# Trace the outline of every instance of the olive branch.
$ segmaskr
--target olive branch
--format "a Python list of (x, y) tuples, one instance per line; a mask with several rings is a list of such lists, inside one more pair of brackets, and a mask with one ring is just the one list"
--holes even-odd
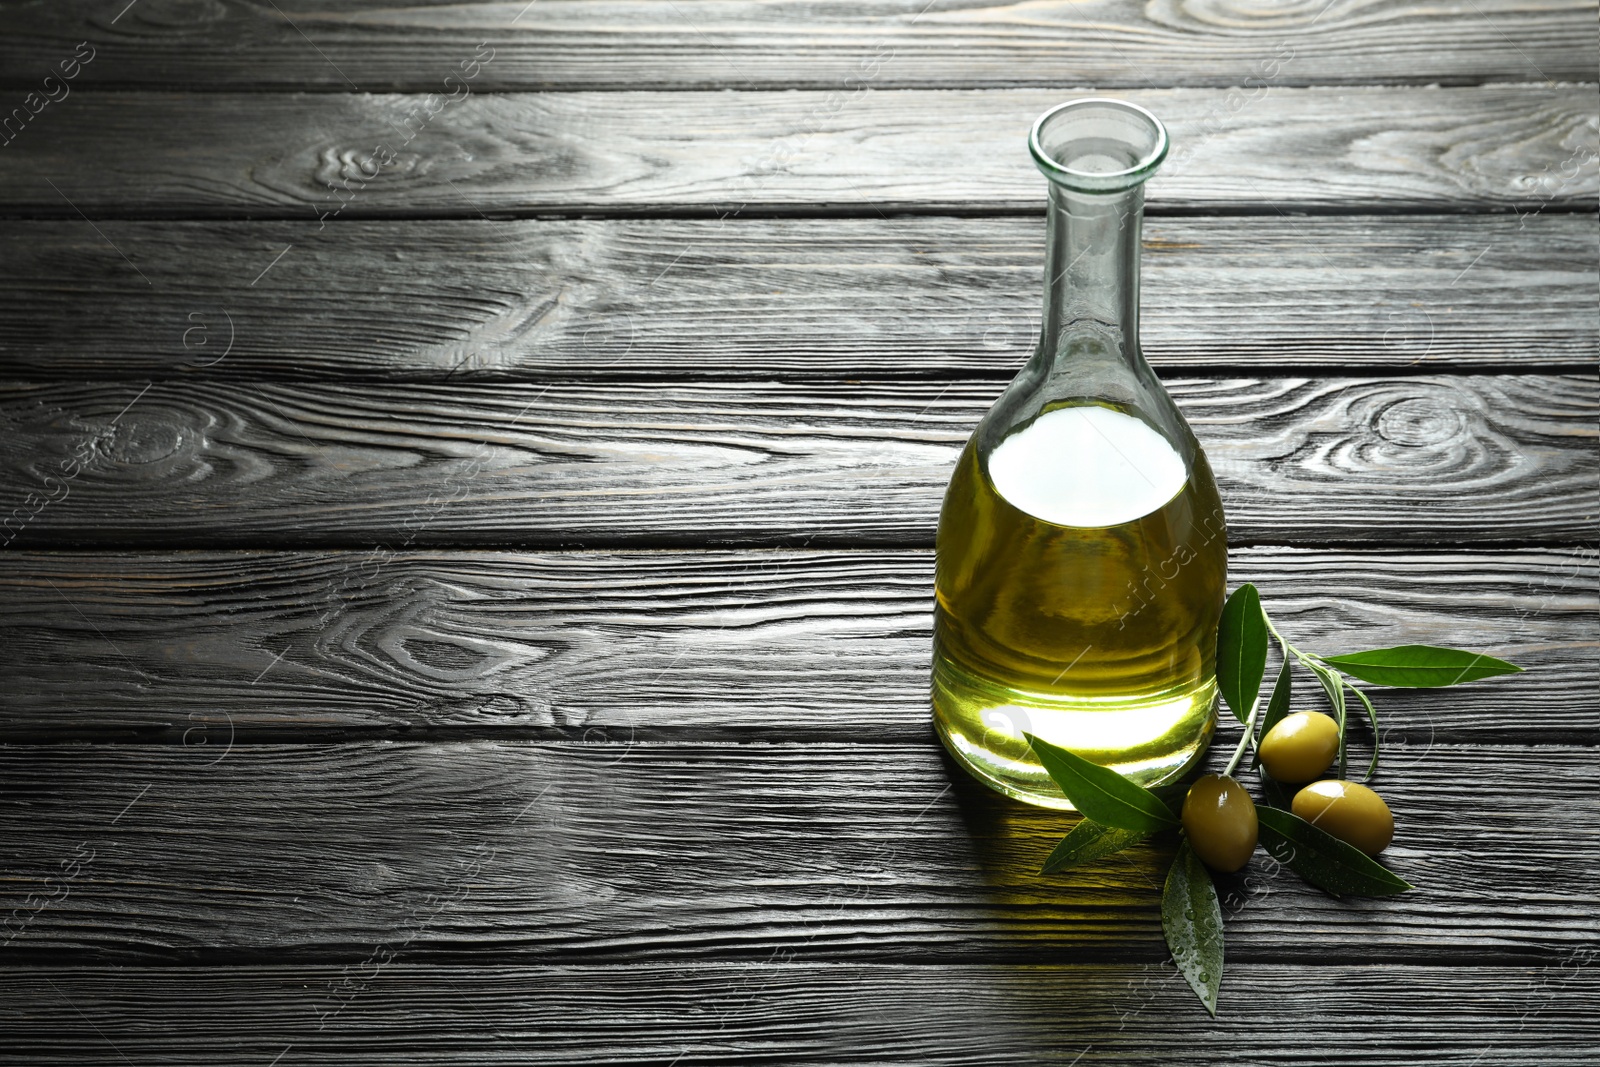
[[(1206, 775), (1191, 785), (1176, 783), (1147, 787), (1032, 734), (1024, 735), (1046, 771), (1083, 817), (1044, 861), (1042, 875), (1090, 863), (1160, 833), (1178, 833), (1177, 851), (1165, 879), (1161, 904), (1163, 933), (1176, 965), (1212, 1017), (1216, 1015), (1224, 960), (1222, 912), (1211, 870), (1237, 871), (1247, 863), (1258, 841), (1276, 861), (1332, 896), (1390, 896), (1414, 888), (1355, 845), (1362, 803), (1388, 809), (1365, 785), (1347, 781), (1348, 692), (1361, 704), (1372, 730), (1372, 753), (1363, 781), (1371, 781), (1379, 765), (1378, 715), (1370, 698), (1351, 678), (1376, 686), (1399, 688), (1438, 688), (1518, 672), (1523, 668), (1487, 655), (1428, 645), (1405, 645), (1333, 656), (1311, 654), (1291, 644), (1270, 620), (1254, 585), (1244, 584), (1229, 597), (1221, 614), (1216, 643), (1216, 680), (1220, 696), (1245, 729), (1221, 776)], [(1271, 777), (1274, 741), (1287, 746), (1293, 663), (1313, 675), (1333, 711), (1336, 744), (1317, 774), (1337, 762), (1338, 780), (1313, 783), (1291, 798), (1286, 782)], [(1259, 806), (1233, 777), (1247, 752), (1254, 749), (1262, 796)], [(1281, 665), (1263, 714), (1260, 701), (1271, 639), (1281, 647)], [(1262, 764), (1262, 744), (1268, 745), (1267, 764)]]

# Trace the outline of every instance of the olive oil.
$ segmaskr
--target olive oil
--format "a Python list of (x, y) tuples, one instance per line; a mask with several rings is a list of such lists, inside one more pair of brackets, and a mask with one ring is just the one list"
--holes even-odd
[(1139, 415), (1099, 401), (1054, 402), (982, 454), (977, 433), (962, 454), (945, 498), (939, 526), (932, 693), (935, 725), (950, 751), (977, 776), (1004, 793), (1047, 806), (1071, 808), (1029, 751), (1026, 731), (1150, 785), (1179, 776), (1204, 751), (1213, 730), (1215, 630), (1226, 586), (1226, 538), (1219, 496), (1204, 454), (1195, 446), (1189, 459)]

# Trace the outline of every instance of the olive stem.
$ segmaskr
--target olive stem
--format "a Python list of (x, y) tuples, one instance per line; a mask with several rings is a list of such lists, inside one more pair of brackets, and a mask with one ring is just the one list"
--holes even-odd
[[(1263, 606), (1261, 612), (1262, 620), (1271, 634), (1276, 638), (1286, 653), (1292, 653), (1298, 661), (1320, 679), (1332, 675), (1333, 683), (1328, 693), (1330, 703), (1334, 706), (1338, 731), (1338, 761), (1340, 778), (1346, 777), (1347, 769), (1347, 752), (1346, 745), (1347, 711), (1343, 697), (1343, 689), (1347, 686), (1371, 708), (1364, 694), (1349, 683), (1337, 669), (1314, 654), (1304, 652), (1287, 642), (1272, 622)], [(1378, 740), (1375, 734), (1373, 760), (1368, 772), (1369, 780), (1376, 767)], [(1250, 717), (1254, 719), (1254, 708)], [(1234, 764), (1230, 764), (1229, 774)]]
[(1314, 670), (1321, 665), (1320, 658), (1310, 653), (1306, 653), (1289, 643), (1271, 622), (1270, 618), (1263, 608), (1262, 617), (1269, 631), (1277, 640), (1286, 653), (1290, 653), (1305, 667), (1309, 670)]

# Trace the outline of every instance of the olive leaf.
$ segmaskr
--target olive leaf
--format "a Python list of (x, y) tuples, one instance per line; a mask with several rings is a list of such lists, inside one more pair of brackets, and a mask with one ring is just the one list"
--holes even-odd
[(1150, 792), (1119, 774), (1029, 734), (1024, 734), (1044, 768), (1081, 814), (1095, 822), (1118, 829), (1148, 834), (1179, 825), (1168, 805)]
[(1414, 888), (1361, 851), (1286, 810), (1265, 806), (1257, 808), (1260, 841), (1269, 854), (1308, 881), (1334, 895), (1380, 896), (1396, 894)]
[[(1285, 651), (1282, 664), (1260, 727), (1260, 737), (1265, 738), (1268, 732), (1287, 715), (1292, 695), (1291, 656)], [(1259, 744), (1253, 756), (1252, 767), (1260, 766)]]
[(1185, 836), (1165, 880), (1161, 904), (1163, 931), (1176, 966), (1211, 1015), (1215, 1017), (1224, 961), (1224, 945), (1221, 910), (1215, 887), (1207, 870)]
[(1354, 677), (1373, 684), (1391, 687), (1416, 688), (1443, 687), (1506, 674), (1522, 672), (1523, 668), (1491, 656), (1455, 649), (1424, 645), (1404, 645), (1393, 647), (1319, 658)]
[(1237, 588), (1224, 605), (1219, 625), (1216, 648), (1218, 686), (1224, 699), (1239, 721), (1246, 722), (1258, 695), (1265, 668), (1268, 641), (1266, 623), (1256, 586), (1247, 583)]
[(1085, 817), (1054, 849), (1041, 868), (1040, 874), (1050, 874), (1084, 864), (1120, 851), (1148, 837), (1147, 833), (1120, 829), (1095, 822)]
[(1145, 787), (1148, 792), (1166, 804), (1175, 819), (1181, 820), (1181, 812), (1183, 803), (1187, 796), (1191, 783), (1186, 781), (1179, 781), (1158, 785)]

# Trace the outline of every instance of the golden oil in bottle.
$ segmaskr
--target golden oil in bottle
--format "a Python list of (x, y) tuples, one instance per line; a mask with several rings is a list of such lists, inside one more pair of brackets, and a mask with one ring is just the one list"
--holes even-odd
[(1177, 777), (1202, 754), (1214, 729), (1214, 635), (1226, 582), (1226, 537), (1218, 492), (1204, 455), (1191, 439), (1176, 444), (1136, 413), (1099, 400), (1081, 398), (1050, 403), (984, 453), (977, 432), (962, 453), (946, 494), (938, 531), (932, 698), (936, 728), (950, 751), (980, 779), (1010, 796), (1051, 807), (1072, 807), (1030, 753), (1025, 731), (1149, 785)]

